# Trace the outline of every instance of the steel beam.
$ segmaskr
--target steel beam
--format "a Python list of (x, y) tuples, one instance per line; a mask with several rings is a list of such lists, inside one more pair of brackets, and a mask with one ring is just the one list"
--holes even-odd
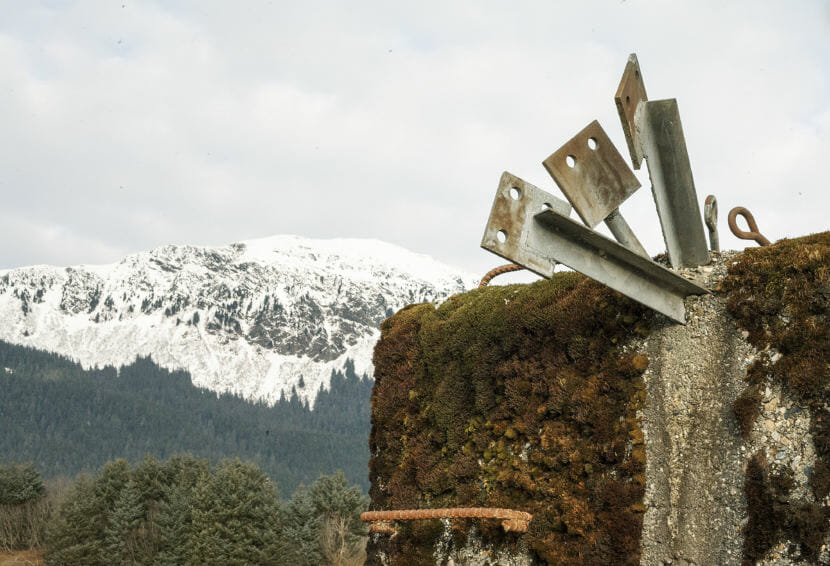
[(684, 136), (675, 99), (652, 101), (648, 100), (638, 60), (636, 54), (630, 54), (614, 98), (635, 170), (639, 169), (644, 158), (647, 162), (652, 189), (670, 262), (674, 268), (706, 264), (710, 260)]
[(618, 242), (641, 255), (649, 259), (650, 257), (631, 229), (628, 224), (619, 212), (617, 208), (606, 217), (604, 222)]
[[(499, 185), (481, 244), (483, 248), (545, 277), (552, 277), (555, 263), (561, 263), (665, 315), (676, 322), (685, 323), (684, 298), (689, 295), (706, 294), (707, 290), (568, 217), (569, 207), (554, 196), (505, 172)], [(546, 208), (541, 203), (552, 205)]]
[(638, 106), (635, 123), (652, 184), (652, 190), (670, 262), (673, 268), (696, 266), (709, 263), (710, 259), (692, 173), (676, 99), (645, 101)]

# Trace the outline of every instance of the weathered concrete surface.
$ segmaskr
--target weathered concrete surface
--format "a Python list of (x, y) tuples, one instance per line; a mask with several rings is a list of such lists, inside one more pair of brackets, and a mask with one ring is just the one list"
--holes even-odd
[[(724, 298), (714, 295), (687, 298), (687, 322), (685, 326), (667, 323), (654, 330), (642, 345), (649, 359), (649, 367), (644, 376), (647, 392), (646, 406), (642, 413), (646, 450), (646, 490), (642, 564), (652, 565), (675, 564), (740, 564), (742, 551), (741, 527), (746, 515), (743, 489), (745, 457), (736, 420), (732, 412), (732, 404), (744, 385), (747, 361), (753, 352), (726, 311)], [(687, 271), (709, 286), (722, 277), (725, 269), (723, 263)]]
[(520, 548), (515, 551), (508, 551), (495, 549), (487, 545), (476, 530), (472, 530), (467, 537), (465, 543), (460, 546), (454, 544), (449, 520), (445, 520), (442, 536), (437, 542), (435, 550), (435, 561), (436, 565), (457, 566), (530, 566), (534, 564), (533, 559), (525, 548)]

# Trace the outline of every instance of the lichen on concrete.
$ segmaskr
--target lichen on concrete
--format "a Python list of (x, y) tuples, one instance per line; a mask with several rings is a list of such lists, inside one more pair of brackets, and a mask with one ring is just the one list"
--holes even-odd
[(460, 543), (453, 534), (451, 520), (444, 520), (442, 534), (435, 546), (434, 563), (449, 566), (532, 566), (534, 562), (530, 552), (526, 549), (520, 540), (518, 546), (511, 548), (495, 548), (484, 540), (475, 527), (470, 528), (465, 539)]
[(745, 484), (748, 518), (744, 531), (743, 555), (745, 563), (784, 564), (793, 562), (830, 563), (830, 553), (827, 548), (830, 536), (830, 353), (830, 231), (801, 238), (781, 241), (772, 246), (748, 250), (732, 262), (720, 290), (728, 297), (727, 307), (757, 352), (747, 372), (748, 390), (755, 391), (735, 405), (735, 413), (749, 432), (747, 442), (752, 455), (748, 463)]

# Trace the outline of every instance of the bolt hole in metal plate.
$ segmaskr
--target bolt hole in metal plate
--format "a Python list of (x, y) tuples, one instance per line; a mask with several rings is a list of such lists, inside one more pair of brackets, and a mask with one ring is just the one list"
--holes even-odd
[[(568, 203), (505, 171), (501, 177), (488, 223), (481, 243), (483, 247), (512, 262), (515, 256), (523, 250), (523, 241), (526, 235), (522, 227), (533, 223), (533, 216), (546, 210), (553, 210), (565, 216), (570, 215), (571, 207)], [(538, 261), (522, 253), (521, 256), (531, 263), (531, 270), (548, 277), (552, 276), (554, 267), (550, 262), (543, 259)], [(514, 198), (514, 188), (520, 198)], [(515, 261), (527, 267), (526, 263)]]
[(640, 187), (639, 182), (598, 122), (595, 120), (545, 160), (543, 164), (585, 224), (593, 229)]
[[(684, 297), (690, 294), (706, 294), (706, 290), (648, 259), (641, 256), (569, 218), (570, 206), (565, 202), (505, 171), (501, 178), (481, 244), (483, 248), (520, 265), (544, 277), (551, 277), (558, 261), (662, 313), (681, 324), (685, 321)], [(521, 187), (522, 197), (517, 201), (510, 196), (511, 187)], [(509, 233), (510, 237), (503, 241), (499, 239), (499, 232)], [(543, 210), (545, 203), (553, 205), (549, 209)]]

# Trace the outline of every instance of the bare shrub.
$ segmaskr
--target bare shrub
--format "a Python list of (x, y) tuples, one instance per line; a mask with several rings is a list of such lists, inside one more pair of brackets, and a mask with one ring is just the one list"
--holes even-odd
[(349, 519), (338, 514), (327, 514), (322, 527), (320, 544), (326, 566), (360, 566), (364, 564), (366, 559), (365, 547), (368, 537), (355, 537), (351, 532)]
[(28, 550), (42, 547), (44, 540), (45, 530), (53, 512), (65, 496), (72, 483), (69, 478), (60, 477), (46, 482), (44, 493), (21, 503), (14, 504), (6, 503), (0, 504), (0, 551), (9, 552), (16, 550)]
[(46, 524), (51, 513), (51, 505), (45, 497), (35, 500), (15, 505), (0, 505), (0, 550), (8, 551), (37, 548), (42, 544)]

